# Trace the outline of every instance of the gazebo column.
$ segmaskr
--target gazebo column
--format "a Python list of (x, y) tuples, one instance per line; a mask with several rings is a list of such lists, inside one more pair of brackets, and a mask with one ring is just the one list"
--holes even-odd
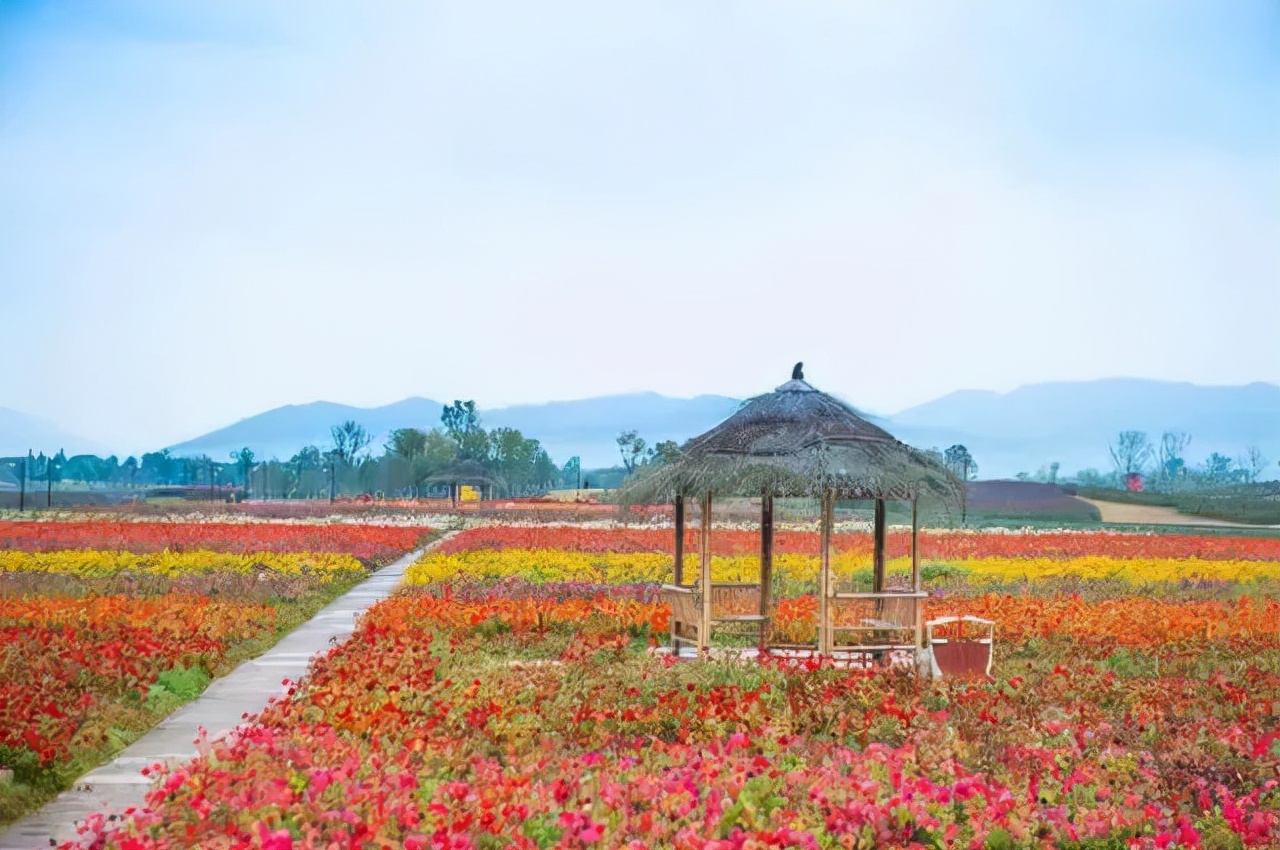
[(884, 498), (876, 498), (874, 504), (873, 549), (873, 592), (883, 593), (885, 589), (885, 549), (886, 527), (886, 510)]
[(760, 628), (760, 652), (765, 652), (768, 637), (771, 602), (771, 591), (773, 568), (773, 551), (774, 535), (773, 520), (774, 496), (767, 491), (762, 494), (761, 509), (761, 546), (760, 569), (759, 614), (766, 619), (762, 621)]
[[(912, 500), (911, 556), (912, 560), (912, 589), (918, 594), (922, 589), (922, 579), (920, 563), (918, 540), (918, 494)], [(917, 597), (914, 602), (915, 648), (920, 649), (923, 642), (923, 613), (924, 604), (923, 600)]]
[(674, 521), (675, 529), (674, 552), (674, 583), (678, 586), (683, 586), (684, 582), (683, 564), (684, 550), (685, 508), (683, 495), (676, 495), (674, 505)]
[(700, 583), (702, 606), (698, 635), (698, 648), (700, 654), (706, 650), (709, 644), (712, 610), (711, 544), (712, 496), (710, 490), (702, 496), (701, 513), (701, 524), (699, 545), (700, 565)]
[(820, 538), (820, 569), (818, 586), (819, 600), (818, 651), (822, 654), (829, 654), (834, 644), (832, 630), (832, 611), (830, 601), (830, 573), (831, 569), (830, 554), (832, 532), (834, 523), (834, 493), (828, 489), (823, 492), (821, 503)]

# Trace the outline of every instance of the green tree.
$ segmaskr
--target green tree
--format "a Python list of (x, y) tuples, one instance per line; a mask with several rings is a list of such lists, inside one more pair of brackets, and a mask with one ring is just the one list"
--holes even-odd
[(1172, 484), (1186, 477), (1187, 470), (1184, 454), (1191, 441), (1191, 436), (1184, 432), (1167, 431), (1163, 433), (1158, 451), (1157, 460), (1158, 466), (1157, 473), (1162, 484)]
[(1233, 459), (1214, 451), (1205, 461), (1203, 467), (1203, 477), (1210, 486), (1217, 486), (1234, 482), (1239, 477)]
[(354, 463), (358, 454), (371, 442), (371, 438), (364, 428), (353, 420), (348, 420), (331, 428), (332, 452), (337, 461), (344, 466), (349, 466)]
[(129, 456), (120, 465), (118, 473), (122, 480), (126, 481), (129, 486), (133, 486), (135, 482), (139, 467), (139, 462), (135, 457)]
[(413, 428), (402, 428), (391, 431), (390, 438), (385, 447), (388, 454), (402, 458), (410, 463), (424, 452), (426, 446), (427, 436), (426, 432)]
[(578, 488), (581, 484), (581, 461), (579, 456), (572, 456), (565, 464), (560, 473), (560, 479), (562, 486), (570, 488)]
[(488, 438), (481, 425), (474, 401), (470, 400), (466, 401), (455, 400), (452, 405), (444, 406), (441, 419), (447, 434), (455, 441), (461, 458), (483, 462), (487, 460), (490, 446)]
[(436, 428), (427, 433), (422, 452), (419, 459), (428, 474), (432, 474), (455, 462), (458, 458), (458, 444), (446, 434)]
[(616, 439), (625, 470), (628, 475), (634, 473), (637, 468), (650, 460), (653, 456), (654, 450), (648, 447), (647, 442), (639, 436), (637, 430), (628, 430), (620, 433)]
[(159, 484), (170, 483), (173, 476), (174, 463), (167, 449), (157, 452), (142, 454), (139, 472), (143, 479), (150, 482)]
[(230, 459), (232, 460), (239, 475), (240, 481), (246, 493), (250, 490), (250, 485), (249, 476), (255, 460), (255, 454), (248, 446), (241, 449), (230, 453)]
[(657, 463), (664, 464), (672, 462), (678, 459), (681, 453), (679, 445), (675, 440), (665, 440), (657, 443), (653, 448), (653, 460)]
[(1135, 473), (1141, 473), (1152, 457), (1153, 449), (1145, 432), (1131, 430), (1120, 432), (1116, 445), (1107, 447), (1117, 471), (1123, 478)]
[(1256, 445), (1250, 445), (1243, 456), (1239, 459), (1238, 464), (1242, 471), (1244, 480), (1249, 484), (1257, 481), (1263, 469), (1267, 467), (1268, 461), (1263, 454), (1261, 448)]
[(962, 480), (967, 481), (976, 478), (978, 467), (968, 449), (962, 444), (955, 444), (948, 448), (943, 455), (944, 464), (951, 472)]
[(289, 459), (288, 466), (293, 476), (293, 485), (290, 490), (294, 496), (309, 495), (315, 493), (319, 485), (319, 478), (317, 474), (324, 467), (324, 457), (320, 449), (312, 444), (302, 448)]

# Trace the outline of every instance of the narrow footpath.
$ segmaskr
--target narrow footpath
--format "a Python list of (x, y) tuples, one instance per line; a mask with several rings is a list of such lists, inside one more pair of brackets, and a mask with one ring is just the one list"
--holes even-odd
[(76, 826), (92, 813), (121, 813), (127, 808), (141, 806), (153, 780), (140, 772), (156, 762), (182, 763), (196, 756), (194, 742), (201, 727), (214, 739), (242, 724), (244, 714), (259, 714), (271, 697), (285, 694), (284, 679), (299, 681), (307, 671), (312, 657), (351, 637), (357, 617), (373, 604), (393, 594), (409, 565), (453, 534), (446, 534), (425, 548), (409, 554), (382, 569), (320, 611), (317, 615), (281, 639), (273, 648), (212, 683), (200, 697), (175, 711), (112, 761), (78, 778), (76, 785), (34, 813), (14, 823), (0, 835), (0, 850), (47, 850), (54, 844), (77, 838)]

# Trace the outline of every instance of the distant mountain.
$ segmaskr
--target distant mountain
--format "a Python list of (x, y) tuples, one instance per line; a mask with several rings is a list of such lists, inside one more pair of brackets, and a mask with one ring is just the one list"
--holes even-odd
[[(609, 466), (619, 462), (615, 438), (622, 430), (637, 429), (651, 444), (666, 439), (683, 440), (713, 426), (737, 408), (737, 400), (716, 396), (702, 396), (692, 399), (672, 399), (650, 392), (479, 411), (484, 428), (511, 427), (540, 440), (557, 464), (563, 464), (571, 455), (581, 456), (584, 467)], [(258, 456), (286, 458), (308, 443), (323, 447), (330, 443), (330, 426), (349, 419), (360, 423), (373, 437), (372, 448), (381, 449), (392, 430), (404, 427), (439, 428), (442, 403), (422, 398), (412, 398), (378, 408), (361, 408), (325, 402), (282, 407), (259, 414), (213, 432), (169, 447), (174, 456), (203, 455), (223, 459), (232, 451), (248, 445)]]
[(704, 395), (689, 399), (672, 398), (649, 392), (534, 405), (520, 405), (481, 412), (485, 427), (513, 427), (539, 440), (557, 463), (562, 464), (571, 456), (579, 455), (584, 468), (619, 465), (621, 461), (616, 441), (619, 432), (635, 429), (651, 446), (666, 439), (682, 442), (711, 428), (736, 410), (741, 401), (723, 396)]
[(51, 421), (0, 406), (0, 457), (25, 456), (30, 449), (38, 453), (54, 454), (63, 449), (68, 456), (79, 454), (94, 454), (105, 455), (110, 453), (106, 447), (87, 438), (64, 431)]
[(392, 430), (405, 427), (416, 427), (428, 430), (439, 425), (443, 404), (416, 396), (383, 407), (363, 408), (323, 401), (275, 408), (198, 437), (169, 447), (171, 454), (178, 456), (206, 455), (224, 461), (231, 452), (247, 446), (259, 457), (287, 459), (307, 444), (323, 448), (331, 443), (330, 427), (348, 420), (358, 421), (373, 437), (372, 447), (380, 450)]
[(1258, 445), (1271, 461), (1265, 477), (1276, 477), (1276, 462), (1280, 457), (1280, 386), (1260, 382), (1242, 386), (1203, 386), (1187, 383), (1119, 378), (1090, 381), (1041, 383), (1022, 387), (1007, 393), (968, 390), (956, 392), (887, 417), (886, 426), (897, 438), (924, 448), (964, 444), (978, 463), (982, 478), (1008, 477), (1022, 471), (1030, 473), (1057, 460), (1064, 475), (1089, 467), (1105, 471), (1112, 467), (1107, 448), (1122, 430), (1144, 430), (1155, 443), (1164, 431), (1184, 431), (1192, 436), (1186, 459), (1194, 465), (1215, 451), (1236, 459), (1250, 445)]
[[(1009, 477), (1060, 462), (1060, 475), (1070, 475), (1083, 468), (1110, 469), (1107, 447), (1122, 430), (1145, 430), (1154, 442), (1167, 430), (1187, 431), (1192, 437), (1187, 460), (1194, 465), (1216, 450), (1235, 459), (1250, 445), (1258, 445), (1271, 460), (1265, 477), (1276, 478), (1280, 456), (1280, 387), (1264, 383), (1227, 387), (1133, 379), (1106, 380), (1033, 384), (1005, 393), (963, 390), (889, 416), (868, 417), (904, 441), (924, 449), (964, 443), (978, 463), (982, 479)], [(484, 427), (513, 427), (541, 441), (558, 465), (577, 454), (587, 469), (618, 464), (617, 433), (634, 428), (652, 445), (667, 438), (681, 442), (714, 426), (737, 409), (740, 400), (711, 394), (682, 400), (649, 392), (481, 410)], [(249, 446), (261, 457), (287, 458), (306, 444), (329, 445), (329, 427), (350, 418), (360, 423), (374, 436), (373, 449), (380, 450), (391, 430), (401, 427), (437, 428), (443, 404), (425, 398), (411, 398), (384, 407), (362, 408), (326, 402), (280, 407), (169, 448), (176, 455), (206, 454), (221, 459), (242, 446)], [(27, 446), (54, 446), (54, 425), (0, 408), (0, 448), (10, 454), (25, 453)], [(38, 424), (22, 432), (13, 425), (15, 417)], [(69, 454), (88, 441), (64, 440)]]

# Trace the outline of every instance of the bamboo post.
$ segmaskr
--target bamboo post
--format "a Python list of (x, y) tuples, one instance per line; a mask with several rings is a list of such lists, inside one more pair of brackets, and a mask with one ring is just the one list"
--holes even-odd
[(760, 625), (760, 653), (764, 652), (766, 647), (771, 603), (771, 587), (772, 583), (774, 530), (773, 523), (773, 495), (767, 491), (762, 494), (761, 513), (761, 550), (760, 569), (759, 614), (765, 618)]
[(683, 586), (684, 582), (683, 565), (684, 545), (685, 509), (683, 494), (675, 496), (674, 512), (675, 530), (674, 553), (674, 581), (677, 586)]
[(821, 501), (820, 540), (821, 555), (819, 581), (819, 604), (818, 653), (829, 654), (833, 646), (832, 631), (832, 613), (830, 601), (830, 553), (832, 530), (834, 522), (834, 496), (830, 490), (824, 490)]
[(712, 612), (711, 547), (712, 495), (709, 490), (702, 498), (701, 532), (699, 544), (700, 566), (700, 584), (702, 592), (702, 609), (698, 634), (700, 655), (707, 649), (709, 642)]
[[(922, 589), (922, 580), (919, 551), (918, 496), (914, 496), (912, 502), (912, 519), (911, 542), (912, 564), (912, 589), (918, 594)], [(914, 602), (915, 645), (917, 650), (921, 648), (923, 641), (923, 601), (917, 596)]]
[(886, 519), (885, 500), (877, 497), (874, 504), (874, 531), (873, 592), (880, 593), (884, 592), (885, 582), (885, 553)]

